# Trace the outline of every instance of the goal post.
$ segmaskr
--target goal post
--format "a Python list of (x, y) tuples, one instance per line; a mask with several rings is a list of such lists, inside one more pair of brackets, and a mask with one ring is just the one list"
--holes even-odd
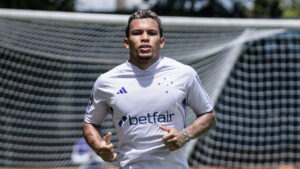
[[(300, 65), (300, 20), (270, 19), (241, 19), (217, 18), (173, 17), (161, 16), (166, 42), (165, 47), (161, 50), (161, 55), (175, 59), (191, 66), (196, 70), (205, 88), (215, 105), (218, 124), (207, 135), (191, 142), (186, 147), (186, 155), (191, 166), (250, 166), (279, 165), (283, 164), (300, 165), (299, 120), (300, 79), (299, 75)], [(129, 15), (99, 14), (0, 9), (0, 104), (0, 125), (0, 166), (46, 166), (57, 167), (74, 165), (71, 156), (75, 143), (82, 138), (81, 124), (93, 84), (98, 76), (128, 59), (128, 54), (123, 45), (123, 39), (125, 35), (125, 28)], [(104, 132), (113, 131), (112, 143), (117, 146), (117, 139), (110, 114), (105, 120), (102, 127)], [(187, 109), (186, 123), (190, 124), (196, 117), (191, 110)]]
[[(240, 29), (251, 28), (256, 28), (275, 29), (277, 28), (282, 29), (282, 28), (299, 30), (300, 23), (298, 19), (260, 19), (238, 18), (211, 18), (183, 17), (161, 16), (164, 25), (168, 25), (179, 26), (185, 25), (201, 27), (227, 28), (236, 28)], [(0, 16), (3, 18), (13, 19), (46, 20), (61, 21), (72, 22), (89, 23), (94, 23), (121, 24), (127, 24), (128, 19), (129, 15), (105, 14), (85, 13), (63, 12), (46, 11), (32, 10), (19, 10), (0, 8)]]

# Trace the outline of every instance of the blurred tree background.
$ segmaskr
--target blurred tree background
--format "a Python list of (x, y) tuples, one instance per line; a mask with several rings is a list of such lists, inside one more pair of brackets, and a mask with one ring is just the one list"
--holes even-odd
[(6, 8), (21, 9), (40, 10), (62, 11), (74, 11), (74, 8), (75, 0), (0, 0), (0, 8)]
[(248, 16), (247, 12), (249, 12), (246, 8), (244, 3), (242, 1), (230, 0), (226, 0), (225, 4), (224, 1), (220, 0), (161, 0), (157, 2), (157, 4), (152, 9), (161, 15), (187, 16), (191, 16), (210, 17), (239, 17), (243, 18)]
[(254, 3), (255, 5), (251, 13), (251, 17), (258, 18), (279, 18), (281, 17), (283, 13), (283, 9), (281, 5), (281, 4), (283, 0), (255, 0)]
[[(156, 12), (160, 15), (173, 16), (185, 16), (208, 17), (242, 18), (300, 18), (300, 0), (130, 0), (131, 1), (137, 1), (141, 3), (147, 4), (151, 1), (151, 6), (147, 5), (150, 9)], [(0, 8), (28, 9), (35, 10), (67, 11), (76, 11), (75, 7), (77, 0), (0, 0)], [(118, 9), (115, 11), (109, 13), (124, 13), (128, 14), (139, 8), (137, 7), (133, 8), (127, 9)], [(130, 1), (128, 0), (115, 0), (117, 4), (118, 3), (126, 3)], [(96, 12), (94, 11), (84, 11), (87, 12)], [(97, 11), (103, 13), (103, 11)]]

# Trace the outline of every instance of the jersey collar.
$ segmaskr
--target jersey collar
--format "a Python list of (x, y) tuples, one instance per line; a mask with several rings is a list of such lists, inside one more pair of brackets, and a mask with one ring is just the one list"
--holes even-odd
[(153, 72), (157, 69), (157, 67), (161, 61), (162, 59), (161, 55), (156, 62), (155, 62), (146, 69), (145, 70), (141, 69), (138, 67), (130, 63), (128, 59), (126, 63), (129, 67), (131, 67), (134, 72), (140, 74), (148, 73)]

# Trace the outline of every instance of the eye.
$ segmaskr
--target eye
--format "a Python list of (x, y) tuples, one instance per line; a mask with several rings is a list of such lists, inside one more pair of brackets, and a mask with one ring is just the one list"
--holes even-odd
[(148, 33), (150, 36), (153, 36), (158, 34), (158, 31), (154, 30), (149, 30)]
[(142, 33), (143, 32), (139, 30), (135, 30), (130, 33), (133, 35), (141, 35)]

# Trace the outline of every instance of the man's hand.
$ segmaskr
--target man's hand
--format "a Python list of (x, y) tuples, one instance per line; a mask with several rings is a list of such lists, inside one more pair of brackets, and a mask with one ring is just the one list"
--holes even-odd
[(161, 129), (169, 133), (163, 136), (163, 141), (167, 148), (172, 151), (176, 150), (184, 146), (187, 141), (186, 140), (185, 136), (184, 136), (182, 131), (178, 131), (177, 129), (171, 127), (165, 126), (159, 126), (160, 128)]
[(96, 154), (100, 156), (104, 161), (111, 162), (115, 160), (117, 156), (117, 155), (114, 151), (114, 147), (112, 143), (111, 144), (110, 139), (112, 135), (112, 133), (110, 132), (105, 136), (104, 136), (100, 143), (100, 144), (96, 150), (95, 149)]

